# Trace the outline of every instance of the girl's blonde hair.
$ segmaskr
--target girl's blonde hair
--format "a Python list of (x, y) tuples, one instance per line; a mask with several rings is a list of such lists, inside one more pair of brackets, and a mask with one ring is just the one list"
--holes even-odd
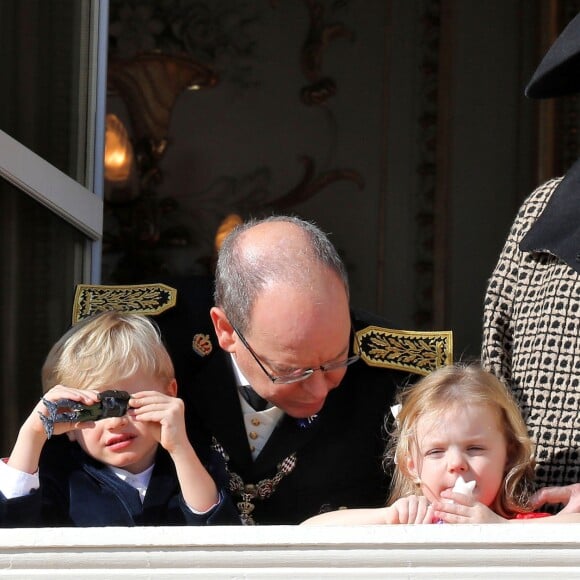
[(107, 311), (87, 318), (72, 326), (53, 346), (47, 356), (42, 369), (42, 384), (44, 393), (57, 384), (82, 389), (114, 389), (116, 382), (130, 377), (139, 372), (169, 383), (174, 377), (174, 368), (170, 357), (162, 342), (159, 331), (152, 321), (144, 316), (116, 311)]
[(453, 406), (486, 405), (496, 413), (507, 444), (507, 462), (503, 484), (490, 508), (503, 517), (510, 517), (517, 513), (530, 511), (529, 502), (534, 474), (534, 448), (518, 406), (508, 390), (501, 381), (475, 364), (456, 364), (440, 368), (399, 393), (400, 410), (397, 417), (390, 444), (385, 456), (385, 468), (393, 460), (395, 464), (389, 504), (401, 497), (421, 493), (414, 475), (409, 472), (406, 461), (417, 447), (416, 431), (418, 419), (443, 413)]

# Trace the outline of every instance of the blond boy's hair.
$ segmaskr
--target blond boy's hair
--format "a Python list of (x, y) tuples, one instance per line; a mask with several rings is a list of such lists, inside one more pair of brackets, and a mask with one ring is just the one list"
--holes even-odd
[(115, 311), (107, 311), (87, 318), (71, 327), (53, 346), (49, 352), (42, 368), (42, 384), (44, 393), (58, 384), (79, 389), (115, 389), (115, 382), (131, 377), (138, 372), (162, 380), (168, 384), (174, 377), (174, 367), (155, 324), (145, 316)]
[(389, 504), (401, 497), (422, 493), (414, 475), (410, 473), (407, 466), (407, 459), (417, 447), (416, 428), (419, 419), (427, 416), (432, 417), (458, 406), (477, 405), (486, 405), (496, 414), (507, 444), (507, 461), (503, 485), (490, 508), (503, 517), (510, 517), (516, 514), (530, 511), (529, 502), (534, 474), (534, 448), (517, 403), (503, 383), (492, 374), (473, 364), (456, 364), (444, 367), (432, 372), (414, 385), (401, 391), (399, 395), (400, 408), (391, 442), (385, 456), (385, 466), (395, 463)]

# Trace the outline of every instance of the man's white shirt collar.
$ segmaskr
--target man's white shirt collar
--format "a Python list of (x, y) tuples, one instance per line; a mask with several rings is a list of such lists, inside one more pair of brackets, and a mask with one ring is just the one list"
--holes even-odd
[[(264, 410), (259, 412), (255, 411), (247, 402), (238, 390), (238, 394), (240, 401), (249, 444), (253, 459), (255, 460), (263, 448), (278, 423), (285, 413), (276, 406), (271, 406)], [(232, 367), (234, 372), (235, 380), (237, 386), (250, 386), (249, 382), (243, 374), (238, 365), (233, 355), (231, 355)]]
[(236, 384), (238, 386), (249, 386), (250, 384), (249, 382), (243, 374), (241, 370), (238, 365), (234, 355), (230, 353), (231, 360), (235, 378)]

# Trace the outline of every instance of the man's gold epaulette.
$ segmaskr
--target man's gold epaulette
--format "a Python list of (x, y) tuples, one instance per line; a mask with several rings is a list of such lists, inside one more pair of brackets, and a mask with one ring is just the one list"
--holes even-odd
[(146, 315), (156, 315), (174, 306), (177, 298), (177, 290), (164, 284), (158, 283), (150, 284), (128, 285), (89, 285), (81, 284), (77, 285), (74, 300), (72, 318), (73, 324), (91, 315), (107, 310), (119, 310), (125, 312), (131, 312)]
[(394, 369), (425, 375), (438, 368), (453, 363), (453, 342), (452, 331), (411, 331), (385, 328), (376, 326), (369, 326), (356, 332), (355, 350), (366, 364), (370, 366)]

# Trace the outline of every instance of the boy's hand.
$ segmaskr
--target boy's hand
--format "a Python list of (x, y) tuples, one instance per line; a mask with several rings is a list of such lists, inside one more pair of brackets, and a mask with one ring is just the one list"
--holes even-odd
[(434, 513), (435, 518), (446, 523), (503, 523), (508, 521), (494, 512), (488, 507), (469, 496), (460, 493), (449, 491), (445, 491), (440, 495), (445, 499), (450, 499), (454, 503), (442, 501), (433, 503)]
[(142, 391), (131, 395), (129, 402), (129, 408), (128, 415), (135, 421), (145, 425), (147, 429), (151, 430), (152, 435), (170, 455), (174, 463), (185, 503), (192, 509), (201, 512), (209, 511), (219, 500), (218, 491), (214, 481), (200, 461), (187, 436), (184, 415), (184, 403), (180, 398), (157, 391)]
[[(92, 405), (99, 402), (99, 395), (98, 391), (72, 388), (62, 385), (56, 385), (45, 394), (35, 407), (23, 425), (21, 429), (30, 436), (47, 438), (44, 424), (40, 416), (49, 417), (49, 410), (45, 402), (46, 401), (56, 404), (60, 399), (67, 399), (78, 402), (85, 405)], [(91, 420), (85, 423), (72, 421), (54, 422), (53, 431), (55, 435), (62, 434), (77, 428), (90, 427), (94, 424)]]
[(129, 415), (139, 422), (147, 422), (154, 438), (171, 454), (190, 445), (186, 434), (184, 414), (184, 402), (179, 398), (156, 391), (142, 391), (132, 395), (129, 404)]
[[(8, 460), (8, 465), (20, 471), (32, 474), (37, 471), (41, 451), (48, 438), (45, 427), (40, 415), (47, 417), (49, 412), (44, 402), (41, 399), (20, 428), (17, 439)], [(69, 399), (88, 405), (96, 403), (99, 399), (97, 391), (75, 389), (61, 385), (57, 385), (48, 391), (43, 397), (46, 401), (55, 402), (61, 399)], [(94, 422), (76, 423), (78, 422), (70, 422), (54, 423), (54, 434), (62, 434), (74, 429), (93, 426)]]
[(184, 410), (184, 403), (180, 398), (157, 391), (143, 391), (132, 394), (130, 401), (128, 415), (135, 421), (141, 423), (151, 430), (153, 436), (170, 455), (174, 463), (185, 503), (192, 509), (199, 512), (205, 512), (212, 508), (219, 500), (219, 495), (214, 481), (200, 461), (187, 436), (185, 425)]
[(413, 495), (405, 497), (399, 499), (386, 509), (385, 524), (429, 524), (433, 523), (433, 508), (426, 497)]

